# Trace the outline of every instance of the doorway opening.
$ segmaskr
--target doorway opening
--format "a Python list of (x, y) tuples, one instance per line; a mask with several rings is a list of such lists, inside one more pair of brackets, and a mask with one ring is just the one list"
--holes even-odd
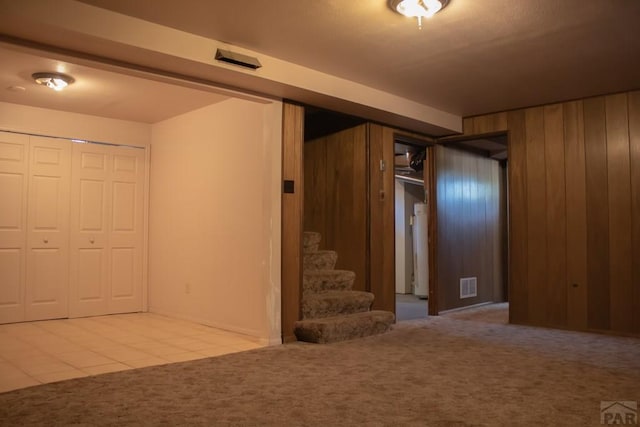
[(394, 140), (394, 196), (395, 218), (395, 293), (396, 321), (402, 321), (426, 318), (429, 313), (428, 301), (429, 295), (429, 240), (429, 179), (430, 151), (425, 143), (398, 137)]

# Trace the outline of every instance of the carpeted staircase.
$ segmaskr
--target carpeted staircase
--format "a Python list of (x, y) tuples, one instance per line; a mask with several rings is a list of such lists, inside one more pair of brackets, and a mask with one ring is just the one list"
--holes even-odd
[(304, 232), (304, 242), (302, 320), (295, 323), (295, 333), (298, 340), (319, 343), (327, 343), (348, 340), (386, 332), (395, 319), (393, 313), (387, 311), (369, 310), (375, 297), (372, 293), (352, 290), (355, 275), (353, 271), (336, 270), (337, 252), (319, 249), (321, 234), (313, 232)]

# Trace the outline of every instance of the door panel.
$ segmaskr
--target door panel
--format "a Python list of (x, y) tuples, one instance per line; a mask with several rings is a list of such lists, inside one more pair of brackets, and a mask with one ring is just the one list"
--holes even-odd
[(37, 320), (64, 317), (68, 317), (69, 205), (70, 168), (70, 142), (51, 138), (31, 137), (27, 226), (27, 268), (25, 292), (26, 312), (25, 320)]
[(71, 222), (70, 300), (70, 317), (108, 314), (108, 288), (109, 276), (108, 243), (109, 189), (109, 147), (85, 144), (74, 144), (72, 163), (72, 190), (71, 203), (73, 215)]
[(113, 232), (123, 232), (128, 233), (135, 232), (136, 206), (135, 200), (136, 196), (136, 182), (113, 182), (113, 195), (112, 199), (113, 203), (113, 217), (112, 228)]
[(111, 251), (111, 263), (109, 312), (116, 313), (138, 311), (142, 310), (142, 271), (143, 215), (144, 154), (142, 150), (119, 147), (113, 149), (111, 176), (112, 180), (110, 245)]
[(71, 317), (138, 311), (142, 310), (142, 262), (144, 151), (130, 148), (79, 144), (73, 147), (73, 170), (72, 211), (77, 211), (78, 215), (72, 219), (71, 296)]
[(0, 323), (14, 322), (24, 320), (25, 253), (26, 233), (28, 162), (29, 137), (24, 135), (0, 132), (0, 198), (2, 202), (0, 206)]
[(144, 150), (87, 144), (73, 144), (67, 140), (0, 132), (0, 262), (0, 323), (136, 311), (142, 310), (143, 201), (145, 161)]
[(128, 299), (135, 297), (135, 290), (134, 286), (135, 280), (135, 266), (136, 252), (134, 248), (112, 248), (112, 266), (111, 270), (112, 276), (111, 298), (115, 300)]
[(77, 282), (83, 284), (76, 291), (77, 303), (94, 305), (94, 310), (100, 313), (107, 310), (99, 310), (96, 306), (101, 306), (101, 301), (106, 308), (105, 288), (106, 284), (105, 272), (106, 256), (104, 249), (96, 248), (78, 248), (75, 254), (78, 260), (76, 273)]

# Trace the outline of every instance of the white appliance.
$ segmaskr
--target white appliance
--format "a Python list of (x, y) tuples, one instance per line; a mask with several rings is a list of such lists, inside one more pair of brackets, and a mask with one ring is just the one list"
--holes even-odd
[(429, 272), (428, 261), (428, 217), (427, 204), (423, 203), (414, 203), (413, 232), (413, 244), (414, 260), (413, 264), (414, 276), (414, 294), (421, 298), (428, 298), (428, 276)]

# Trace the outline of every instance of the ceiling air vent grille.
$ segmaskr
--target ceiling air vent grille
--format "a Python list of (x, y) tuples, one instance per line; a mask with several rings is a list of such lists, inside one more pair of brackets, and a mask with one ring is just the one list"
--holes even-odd
[(460, 278), (460, 299), (475, 297), (477, 296), (477, 277), (471, 277), (467, 278)]
[(239, 53), (221, 49), (217, 49), (215, 57), (216, 60), (252, 69), (258, 69), (262, 66), (258, 59), (250, 56), (241, 54)]

